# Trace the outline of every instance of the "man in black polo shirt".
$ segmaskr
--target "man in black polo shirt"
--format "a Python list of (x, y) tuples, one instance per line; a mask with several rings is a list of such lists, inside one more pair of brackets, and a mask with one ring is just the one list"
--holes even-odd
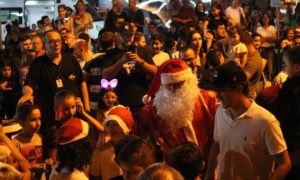
[(19, 105), (27, 101), (33, 101), (33, 95), (40, 108), (42, 113), (42, 124), (40, 129), (43, 139), (43, 145), (45, 150), (54, 148), (53, 134), (49, 131), (54, 125), (55, 120), (54, 103), (54, 95), (58, 90), (65, 89), (72, 91), (78, 96), (83, 98), (84, 105), (85, 109), (89, 111), (89, 101), (86, 83), (85, 82), (78, 62), (73, 56), (68, 54), (64, 55), (61, 54), (61, 38), (58, 32), (54, 31), (50, 31), (45, 34), (44, 39), (46, 54), (35, 59), (30, 66), (25, 85), (23, 88), (23, 95), (19, 101)]

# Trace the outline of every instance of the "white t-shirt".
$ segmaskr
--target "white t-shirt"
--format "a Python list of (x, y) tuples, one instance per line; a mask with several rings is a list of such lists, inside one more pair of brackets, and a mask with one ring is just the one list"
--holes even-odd
[(276, 119), (276, 117), (253, 101), (248, 110), (237, 118), (232, 120), (231, 114), (220, 105), (216, 113), (215, 120), (214, 137), (215, 141), (219, 143), (220, 149), (220, 155), (218, 167), (218, 179), (249, 179), (253, 180), (260, 179), (268, 179), (270, 175), (274, 170), (274, 160), (271, 156), (281, 153), (287, 149), (287, 147), (280, 128), (279, 123)]
[(248, 52), (247, 48), (245, 44), (240, 42), (240, 43), (237, 44), (229, 47), (228, 54), (228, 60), (234, 60), (234, 58), (238, 57), (239, 59), (239, 55), (243, 53), (247, 53)]
[(159, 66), (164, 62), (170, 59), (170, 58), (169, 54), (168, 54), (164, 52), (160, 51), (160, 53), (156, 54), (153, 56), (153, 60), (155, 64), (155, 65)]
[[(262, 26), (257, 27), (256, 32), (257, 33), (258, 33), (264, 38), (262, 39), (267, 39), (272, 37), (272, 36), (276, 35), (276, 30), (274, 26), (272, 25), (268, 26), (267, 28), (265, 28)], [(262, 41), (261, 47), (270, 47), (275, 46), (275, 42), (273, 43), (269, 43), (271, 42), (264, 41), (263, 43)]]
[(232, 24), (233, 26), (238, 25), (241, 23), (241, 18), (240, 20), (241, 15), (242, 17), (246, 17), (245, 16), (243, 9), (240, 6), (236, 8), (232, 8), (230, 5), (229, 7), (227, 7), (225, 11), (225, 15), (231, 19), (233, 24)]
[(59, 162), (58, 162), (53, 166), (49, 179), (52, 180), (88, 180), (88, 178), (83, 172), (76, 169), (75, 168), (73, 172), (70, 172), (67, 168), (63, 168), (60, 172), (59, 174), (56, 170)]

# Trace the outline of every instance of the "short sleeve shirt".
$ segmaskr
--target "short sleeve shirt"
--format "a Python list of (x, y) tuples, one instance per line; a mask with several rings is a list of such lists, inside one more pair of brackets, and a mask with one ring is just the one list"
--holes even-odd
[(279, 124), (274, 115), (258, 105), (253, 101), (251, 105), (247, 111), (235, 119), (232, 118), (229, 112), (220, 105), (217, 111), (215, 119), (214, 138), (220, 145), (220, 159), (218, 169), (219, 167), (219, 179), (235, 179), (239, 177), (242, 179), (268, 179), (270, 174), (273, 172), (274, 162), (272, 156), (281, 153), (287, 149), (287, 147), (280, 128)]
[[(142, 97), (146, 94), (148, 87), (149, 81), (150, 83), (149, 79), (151, 79), (151, 74), (147, 72), (145, 68), (140, 64), (136, 63), (134, 68), (130, 74), (129, 75), (123, 67), (119, 72), (116, 77), (118, 80), (118, 84), (115, 90), (118, 96), (120, 104), (131, 107), (134, 106), (141, 106), (143, 105), (142, 101)], [(138, 47), (137, 49), (137, 53), (143, 60), (149, 64), (155, 65), (154, 64), (151, 51), (147, 48), (142, 47)], [(106, 59), (104, 67), (109, 67), (115, 64), (121, 57), (121, 56), (113, 58), (109, 61), (107, 60)]]
[(83, 74), (78, 62), (73, 56), (69, 54), (63, 55), (61, 60), (58, 65), (54, 64), (50, 58), (46, 54), (34, 60), (30, 66), (27, 76), (26, 80), (25, 85), (30, 86), (34, 91), (35, 100), (36, 100), (41, 109), (42, 115), (42, 125), (41, 130), (48, 125), (43, 122), (53, 122), (54, 114), (54, 109), (53, 111), (54, 103), (54, 97), (55, 93), (62, 89), (66, 89), (72, 91), (76, 96), (80, 96), (80, 86), (84, 81)]
[(41, 136), (35, 133), (32, 138), (28, 141), (28, 138), (25, 138), (21, 136), (17, 136), (17, 137), (13, 139), (13, 141), (16, 146), (20, 151), (25, 158), (29, 161), (31, 165), (35, 165), (43, 162), (42, 153), (42, 141)]
[(245, 71), (251, 75), (251, 76), (249, 80), (250, 86), (250, 94), (254, 93), (256, 90), (258, 82), (260, 81), (263, 69), (262, 68), (262, 59), (259, 53), (259, 52), (256, 51), (256, 52), (252, 54), (248, 54), (247, 61), (245, 65), (244, 70)]

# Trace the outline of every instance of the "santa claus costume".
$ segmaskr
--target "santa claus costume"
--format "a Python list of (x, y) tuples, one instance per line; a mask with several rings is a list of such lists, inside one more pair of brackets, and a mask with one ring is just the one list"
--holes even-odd
[[(187, 141), (193, 142), (203, 149), (207, 158), (208, 156), (209, 149), (213, 139), (214, 116), (216, 111), (217, 98), (214, 92), (199, 89), (197, 85), (197, 77), (183, 60), (177, 59), (172, 59), (163, 63), (160, 67), (152, 82), (148, 94), (143, 98), (144, 102), (147, 101), (140, 114), (140, 119), (138, 123), (137, 133), (142, 136), (152, 135), (160, 146), (166, 158), (173, 146), (179, 143)], [(149, 98), (154, 96), (153, 101)], [(172, 89), (169, 88), (171, 84)]]

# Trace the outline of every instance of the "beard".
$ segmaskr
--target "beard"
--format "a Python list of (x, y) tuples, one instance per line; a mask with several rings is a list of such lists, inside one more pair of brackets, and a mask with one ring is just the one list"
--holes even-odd
[(186, 126), (193, 120), (193, 114), (196, 100), (199, 94), (198, 82), (196, 76), (194, 76), (188, 80), (182, 85), (180, 89), (178, 89), (174, 92), (172, 92), (162, 85), (156, 95), (153, 101), (153, 105), (157, 108), (157, 113), (160, 117), (163, 125), (172, 132)]

